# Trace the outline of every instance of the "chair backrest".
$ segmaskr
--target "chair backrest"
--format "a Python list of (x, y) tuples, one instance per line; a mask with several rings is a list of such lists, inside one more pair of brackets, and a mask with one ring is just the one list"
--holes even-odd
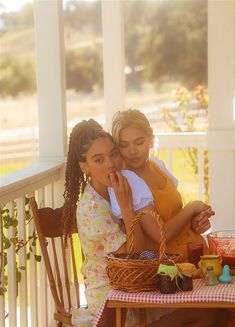
[[(63, 231), (63, 221), (62, 217), (63, 207), (55, 209), (48, 207), (41, 208), (39, 209), (34, 197), (30, 198), (30, 204), (35, 223), (42, 254), (45, 264), (47, 274), (49, 281), (50, 287), (57, 311), (54, 316), (55, 319), (66, 323), (72, 325), (71, 320), (71, 314), (68, 312), (72, 305), (69, 274), (70, 260), (67, 259), (67, 252), (65, 243), (65, 239)], [(76, 306), (80, 308), (79, 293), (79, 285), (77, 271), (75, 261), (75, 255), (72, 234), (77, 232), (76, 218), (70, 228), (70, 235), (68, 238), (68, 247), (70, 247), (71, 258), (76, 300)], [(64, 293), (66, 294), (68, 307), (66, 310), (65, 306), (65, 298)], [(59, 258), (62, 258), (62, 267), (59, 262)], [(50, 246), (50, 242), (52, 250), (49, 250)], [(63, 292), (64, 286), (65, 284), (65, 291)], [(59, 245), (57, 240), (55, 239), (59, 239)]]

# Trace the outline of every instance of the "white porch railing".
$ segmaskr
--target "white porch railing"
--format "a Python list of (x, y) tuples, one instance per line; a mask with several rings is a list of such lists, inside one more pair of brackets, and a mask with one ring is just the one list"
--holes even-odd
[[(53, 318), (54, 308), (54, 304), (50, 294), (43, 262), (42, 260), (39, 265), (34, 258), (34, 254), (40, 254), (40, 250), (38, 246), (35, 247), (29, 242), (26, 247), (22, 247), (19, 251), (18, 256), (18, 266), (22, 266), (26, 269), (21, 271), (21, 280), (19, 284), (17, 283), (16, 268), (16, 250), (13, 244), (7, 251), (8, 271), (7, 269), (8, 282), (7, 291), (4, 296), (0, 296), (0, 326), (3, 327), (7, 326), (12, 327), (35, 327), (56, 326)], [(27, 195), (34, 195), (37, 199), (39, 206), (45, 206), (58, 207), (62, 205), (63, 201), (64, 171), (64, 162), (53, 162), (39, 162), (34, 164), (30, 167), (8, 175), (2, 176), (0, 186), (0, 206), (6, 206), (9, 210), (9, 215), (12, 216), (14, 210), (16, 210), (19, 223), (17, 227), (10, 227), (8, 237), (14, 237), (17, 230), (19, 239), (25, 241), (34, 231), (34, 224), (32, 219), (28, 224), (25, 215), (25, 199)], [(205, 133), (177, 133), (175, 134), (157, 134), (162, 149), (167, 149), (167, 166), (171, 169), (173, 162), (172, 151), (177, 148), (183, 148), (194, 147), (198, 149), (198, 185), (199, 197), (202, 198), (203, 192), (203, 180), (204, 176), (203, 161), (203, 153), (206, 144)], [(32, 250), (30, 260), (27, 261), (27, 254), (31, 244)], [(2, 283), (1, 288), (5, 285), (1, 278)], [(5, 319), (6, 314), (9, 316)]]
[[(48, 287), (43, 260), (38, 265), (33, 255), (40, 255), (40, 251), (39, 246), (32, 246), (33, 238), (28, 244), (20, 249), (18, 255), (18, 267), (22, 266), (26, 269), (21, 271), (21, 280), (17, 288), (16, 263), (16, 248), (12, 245), (7, 251), (7, 272), (8, 280), (7, 291), (4, 296), (0, 296), (0, 326), (3, 327), (7, 326), (12, 327), (20, 326), (24, 327), (31, 326), (35, 327), (40, 326), (54, 326), (55, 324), (53, 320), (54, 306)], [(17, 237), (24, 242), (27, 240), (29, 235), (33, 235), (34, 231), (34, 224), (32, 219), (28, 224), (25, 214), (25, 200), (27, 195), (35, 195), (40, 206), (47, 206), (56, 207), (62, 205), (64, 162), (38, 162), (28, 168), (2, 177), (1, 182), (1, 187), (0, 206), (5, 205), (9, 210), (9, 216), (13, 216), (13, 210), (16, 208), (18, 220), (18, 226), (9, 228), (7, 238), (14, 237), (18, 231)], [(27, 253), (31, 254), (30, 258), (27, 262)], [(5, 285), (2, 283), (1, 288)], [(19, 312), (19, 317), (16, 316)], [(4, 318), (7, 314), (7, 319)]]

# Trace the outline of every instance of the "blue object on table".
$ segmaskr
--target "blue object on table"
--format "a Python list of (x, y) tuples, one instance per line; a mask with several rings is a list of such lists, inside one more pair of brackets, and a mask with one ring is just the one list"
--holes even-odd
[(222, 272), (222, 273), (219, 277), (219, 281), (222, 283), (229, 283), (231, 282), (233, 278), (230, 273), (230, 267), (228, 265), (224, 265)]

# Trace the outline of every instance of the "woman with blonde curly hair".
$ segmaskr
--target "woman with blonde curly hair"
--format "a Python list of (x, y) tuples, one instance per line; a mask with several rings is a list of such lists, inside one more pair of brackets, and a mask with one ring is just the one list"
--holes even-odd
[(140, 111), (136, 109), (130, 109), (117, 112), (113, 118), (112, 131), (112, 135), (118, 147), (124, 162), (124, 167), (134, 172), (146, 182), (153, 195), (155, 207), (157, 211), (165, 222), (166, 226), (166, 232), (167, 248), (168, 252), (179, 253), (184, 253), (184, 259), (187, 259), (187, 243), (191, 241), (200, 241), (204, 246), (204, 253), (208, 251), (207, 246), (203, 238), (200, 234), (204, 232), (210, 228), (209, 217), (214, 214), (210, 207), (205, 205), (203, 210), (203, 202), (199, 201), (190, 202), (195, 206), (195, 211), (187, 211), (186, 215), (182, 215), (175, 220), (175, 216), (182, 212), (183, 206), (181, 196), (177, 189), (178, 182), (174, 176), (168, 171), (163, 162), (156, 157), (150, 157), (150, 150), (153, 146), (154, 142), (154, 135), (153, 130), (146, 116)]

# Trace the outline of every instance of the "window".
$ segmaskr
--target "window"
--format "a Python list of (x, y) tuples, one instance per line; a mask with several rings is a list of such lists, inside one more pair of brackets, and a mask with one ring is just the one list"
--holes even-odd
[(36, 97), (34, 35), (33, 10), (32, 0), (9, 1), (0, 1), (0, 98), (0, 175), (10, 172), (29, 165), (37, 150), (37, 112)]
[(66, 68), (67, 110), (68, 131), (69, 133), (74, 125), (83, 119), (93, 118), (102, 124), (105, 122), (104, 109), (103, 86), (102, 36), (101, 19), (101, 1), (82, 1), (64, 0), (63, 4), (64, 10), (64, 32), (65, 46)]
[[(190, 91), (199, 85), (207, 88), (207, 0), (152, 1), (148, 0), (140, 0), (136, 1), (124, 1), (125, 23), (126, 82), (127, 88), (127, 106), (141, 109), (148, 117), (153, 127), (160, 131), (167, 131), (172, 130), (167, 123), (167, 117), (164, 119), (162, 111), (163, 107), (168, 108), (175, 118), (178, 125), (182, 123), (178, 108), (179, 100), (172, 91), (177, 89), (182, 86)], [(199, 110), (197, 114), (204, 117), (204, 111)], [(200, 109), (200, 102), (195, 109)], [(191, 104), (193, 109), (196, 104)], [(204, 127), (197, 126), (203, 130)]]

